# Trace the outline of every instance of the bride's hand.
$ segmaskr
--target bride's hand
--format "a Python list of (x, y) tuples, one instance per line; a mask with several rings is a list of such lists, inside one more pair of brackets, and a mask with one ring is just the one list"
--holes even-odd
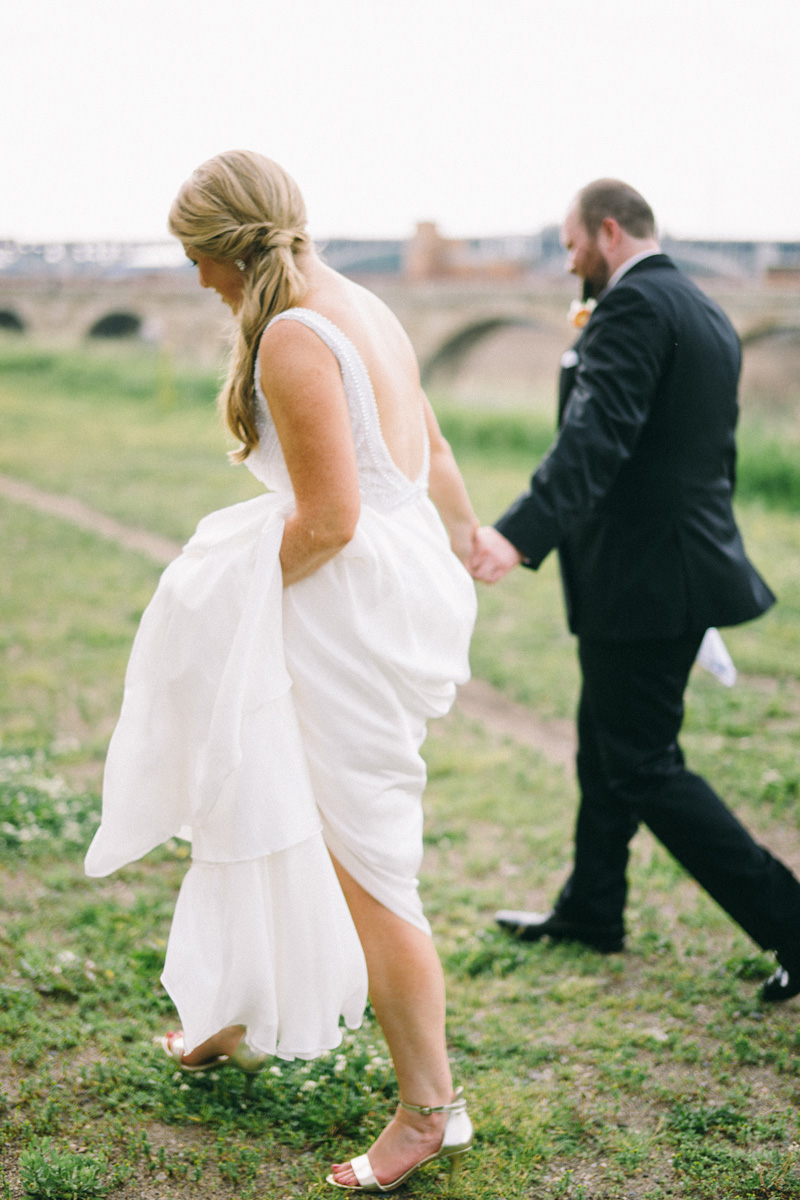
[(456, 525), (451, 522), (451, 526), (448, 532), (452, 550), (469, 571), (474, 552), (475, 540), (479, 528), (477, 518), (471, 521), (465, 520)]
[(489, 526), (475, 530), (472, 553), (466, 563), (467, 568), (474, 579), (489, 584), (497, 582), (522, 561), (522, 557), (516, 547), (494, 528)]

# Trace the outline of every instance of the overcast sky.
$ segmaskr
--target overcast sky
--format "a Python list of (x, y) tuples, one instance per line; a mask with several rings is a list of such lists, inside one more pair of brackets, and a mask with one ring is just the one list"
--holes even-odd
[(450, 235), (524, 233), (558, 221), (576, 188), (599, 175), (619, 175), (647, 195), (663, 230), (676, 235), (800, 240), (800, 2), (793, 0), (134, 0), (4, 0), (0, 26), (0, 239), (164, 238), (166, 212), (179, 184), (200, 161), (224, 149), (243, 147), (265, 152), (291, 170), (305, 194), (313, 236), (407, 236), (418, 219), (434, 219)]

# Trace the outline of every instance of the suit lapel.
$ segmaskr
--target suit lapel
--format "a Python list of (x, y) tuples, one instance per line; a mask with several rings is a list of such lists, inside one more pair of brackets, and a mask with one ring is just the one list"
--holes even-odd
[[(558, 393), (558, 424), (561, 425), (569, 398), (575, 382), (575, 376), (580, 360), (580, 350), (588, 325), (586, 325), (573, 345), (562, 357)], [(673, 261), (662, 252), (645, 257), (630, 268), (630, 275), (654, 268), (666, 268), (676, 269)], [(602, 303), (603, 296), (607, 294), (608, 288), (599, 298), (598, 303)]]
[(558, 420), (559, 428), (562, 423), (568, 400), (574, 385), (576, 373), (580, 360), (580, 349), (584, 335), (583, 330), (573, 346), (562, 355), (558, 389)]

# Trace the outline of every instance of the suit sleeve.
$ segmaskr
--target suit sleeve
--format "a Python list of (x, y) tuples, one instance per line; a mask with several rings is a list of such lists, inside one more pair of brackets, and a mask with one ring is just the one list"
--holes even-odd
[(580, 360), (557, 438), (532, 477), (529, 490), (521, 495), (497, 522), (495, 527), (519, 550), (526, 565), (536, 568), (573, 528), (587, 519), (609, 492), (622, 465), (630, 458), (647, 418), (674, 343), (665, 321), (639, 292), (620, 283), (603, 299), (593, 314), (580, 345)]

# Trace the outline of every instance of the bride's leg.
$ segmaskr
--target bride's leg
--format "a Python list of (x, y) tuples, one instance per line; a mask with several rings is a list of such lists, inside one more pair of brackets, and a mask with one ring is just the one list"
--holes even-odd
[(245, 1032), (245, 1025), (233, 1025), (223, 1029), (196, 1047), (189, 1053), (183, 1055), (183, 1062), (190, 1066), (196, 1066), (215, 1058), (232, 1055)]
[[(441, 966), (431, 938), (383, 906), (357, 883), (334, 858), (334, 864), (364, 951), (368, 970), (370, 999), (389, 1047), (402, 1100), (412, 1104), (436, 1106), (452, 1102), (452, 1083), (445, 1041), (445, 992)], [(422, 1159), (436, 1152), (441, 1144), (446, 1118), (445, 1114), (420, 1115), (400, 1108), (368, 1152), (378, 1183), (389, 1183)], [(338, 1183), (356, 1184), (356, 1180), (348, 1163), (334, 1165), (333, 1174)]]

